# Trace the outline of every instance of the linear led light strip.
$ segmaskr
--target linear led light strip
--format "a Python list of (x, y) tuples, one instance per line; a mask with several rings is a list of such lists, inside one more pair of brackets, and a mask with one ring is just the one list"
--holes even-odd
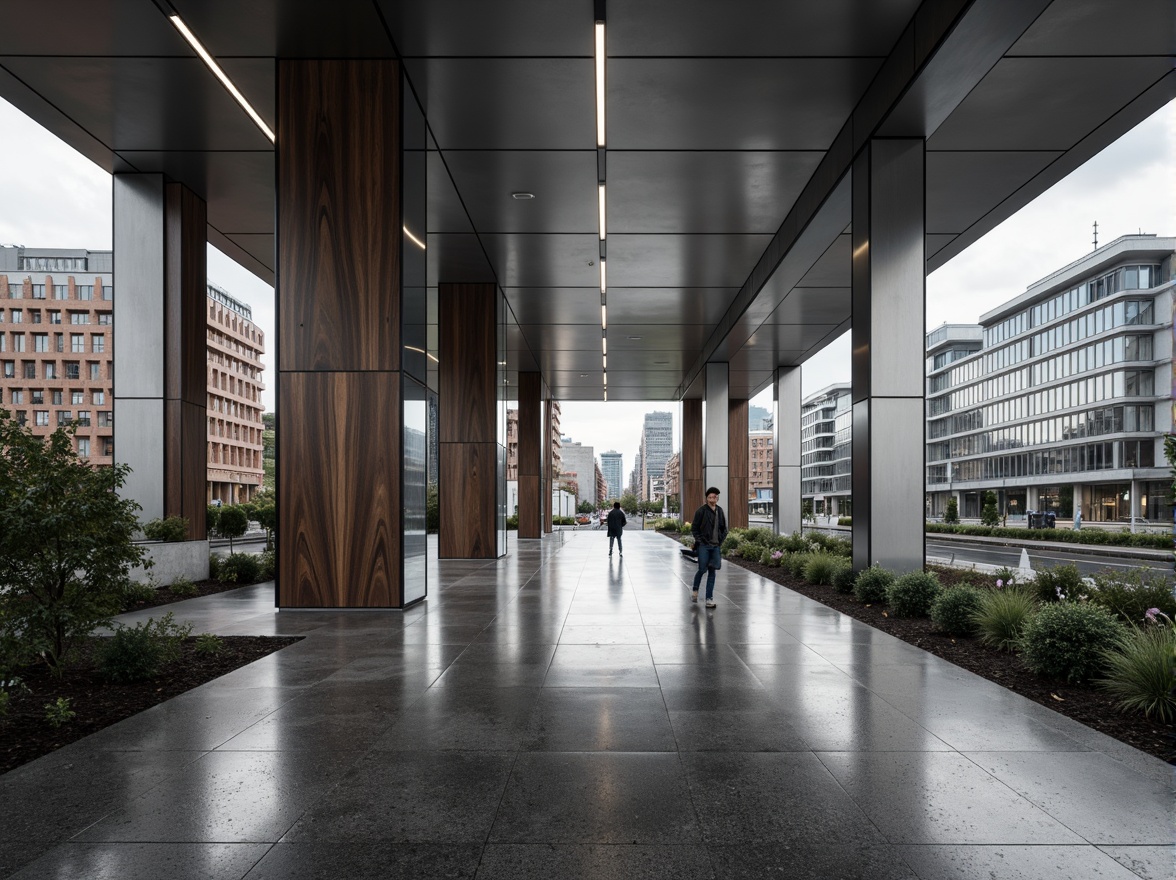
[(275, 134), (241, 93), (209, 53), (177, 14), (168, 15), (171, 22), (239, 104), (247, 113), (272, 143), (276, 141)]
[(606, 300), (607, 286), (606, 263), (606, 186), (604, 178), (603, 152), (606, 146), (605, 125), (605, 98), (606, 92), (605, 69), (605, 0), (595, 0), (594, 49), (597, 147), (600, 154), (598, 158), (598, 195), (600, 258), (601, 321), (602, 333), (602, 375), (604, 400), (607, 401), (607, 323)]

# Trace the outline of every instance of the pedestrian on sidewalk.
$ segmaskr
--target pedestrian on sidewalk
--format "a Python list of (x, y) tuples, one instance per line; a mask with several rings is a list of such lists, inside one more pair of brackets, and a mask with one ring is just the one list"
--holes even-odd
[(692, 602), (697, 602), (699, 586), (704, 573), (707, 577), (705, 599), (706, 608), (714, 608), (713, 590), (717, 570), (721, 568), (721, 547), (728, 531), (724, 510), (717, 504), (720, 492), (717, 487), (708, 487), (706, 491), (706, 503), (695, 512), (691, 525), (692, 533), (698, 555), (698, 569), (693, 580)]
[(613, 509), (608, 513), (606, 521), (609, 540), (609, 555), (611, 558), (613, 551), (613, 543), (615, 539), (619, 554), (623, 558), (622, 536), (627, 520), (619, 502), (614, 502)]

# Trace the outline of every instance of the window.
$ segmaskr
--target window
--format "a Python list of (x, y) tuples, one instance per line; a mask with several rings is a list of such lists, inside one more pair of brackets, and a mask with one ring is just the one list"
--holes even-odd
[(46, 299), (46, 286), (43, 284), (32, 284), (32, 299)]
[(113, 438), (106, 437), (102, 439), (103, 455), (108, 457), (113, 455), (113, 451), (114, 445)]
[(74, 353), (81, 353), (85, 352), (85, 338), (83, 334), (70, 334), (70, 351)]
[(12, 333), (12, 343), (13, 341), (12, 350), (15, 352), (26, 352), (25, 337), (23, 333)]
[(29, 361), (24, 361), (22, 364), (22, 369), (24, 378), (31, 379), (36, 378), (36, 366), (35, 362)]
[(63, 393), (61, 389), (51, 391), (51, 403), (55, 406), (63, 406)]
[(61, 300), (66, 299), (68, 295), (68, 285), (53, 285), (54, 299)]
[(41, 323), (42, 314), (40, 309), (36, 309), (29, 310), (30, 320), (31, 323)]
[(91, 425), (91, 419), (90, 412), (86, 410), (79, 410), (77, 414), (77, 421), (81, 427), (89, 428)]
[(15, 362), (13, 361), (7, 360), (2, 362), (2, 374), (4, 378), (15, 378)]
[(101, 390), (92, 391), (91, 398), (91, 403), (94, 405), (105, 405), (105, 392)]
[(104, 284), (102, 287), (103, 296), (103, 300), (112, 301), (114, 294), (113, 287), (112, 285)]
[(99, 411), (97, 415), (97, 424), (99, 428), (107, 428), (113, 426), (113, 413), (110, 411)]
[(11, 323), (17, 324), (19, 323), (23, 323), (23, 310), (19, 309), (11, 309)]
[(18, 424), (23, 427), (27, 424), (27, 412), (22, 410), (16, 412), (16, 419)]
[(46, 410), (36, 410), (34, 413), (34, 421), (35, 425), (43, 427), (49, 427), (49, 412)]
[(112, 312), (99, 312), (97, 315), (99, 325), (112, 325)]
[(83, 404), (85, 403), (84, 396), (84, 392), (80, 390), (73, 390), (71, 393), (71, 404), (76, 405)]
[(4, 333), (0, 332), (0, 352), (6, 351), (7, 336)]
[(23, 283), (9, 283), (9, 297), (13, 299), (18, 299), (23, 298)]
[(70, 323), (74, 325), (82, 325), (89, 324), (89, 314), (86, 312), (70, 312)]
[(34, 405), (44, 405), (44, 394), (43, 390), (33, 390), (31, 393), (31, 403)]
[(34, 351), (39, 352), (45, 352), (49, 351), (49, 335), (44, 333), (33, 333)]
[(11, 403), (19, 405), (24, 403), (24, 394), (23, 390), (13, 390), (11, 393)]
[(105, 337), (101, 334), (94, 334), (92, 337), (92, 351), (95, 353), (101, 353), (105, 351)]
[(78, 362), (65, 362), (65, 379), (76, 380), (80, 378), (80, 366)]
[(89, 438), (79, 437), (77, 439), (77, 452), (79, 456), (85, 458), (90, 456), (90, 442)]
[(62, 314), (60, 310), (50, 310), (48, 313), (48, 323), (60, 325), (62, 322)]
[(55, 362), (46, 362), (44, 366), (44, 377), (47, 379), (54, 379), (58, 378), (57, 366)]
[(100, 365), (96, 362), (91, 362), (88, 364), (89, 368), (89, 376), (91, 380), (100, 380)]
[(61, 410), (57, 412), (57, 427), (67, 426), (72, 420), (72, 415), (70, 411), (66, 410)]

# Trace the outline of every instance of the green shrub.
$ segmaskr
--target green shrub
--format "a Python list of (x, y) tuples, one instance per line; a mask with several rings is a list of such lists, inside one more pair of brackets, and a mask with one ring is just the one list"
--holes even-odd
[(742, 544), (744, 539), (739, 535), (729, 532), (722, 545), (721, 550), (724, 555), (728, 554)]
[(876, 563), (858, 574), (854, 582), (853, 593), (857, 600), (867, 604), (880, 603), (886, 600), (887, 590), (894, 581), (896, 576)]
[(1093, 576), (1093, 588), (1086, 591), (1090, 602), (1100, 605), (1118, 616), (1123, 622), (1138, 625), (1144, 623), (1148, 609), (1156, 608), (1170, 618), (1176, 618), (1176, 600), (1164, 574), (1146, 569), (1133, 569), (1122, 572), (1107, 570)]
[(234, 540), (244, 535), (248, 528), (248, 517), (244, 509), (239, 505), (221, 507), (217, 529), (218, 534), (229, 539), (230, 543), (230, 553), (234, 552)]
[(156, 541), (173, 542), (178, 542), (186, 540), (188, 532), (188, 519), (178, 516), (170, 516), (163, 519), (154, 519), (144, 525), (143, 532), (148, 539)]
[(222, 583), (233, 583), (243, 585), (255, 583), (259, 580), (261, 566), (259, 558), (255, 554), (245, 553), (233, 553), (221, 559), (218, 568), (218, 580)]
[(679, 530), (681, 534), (692, 534), (691, 522), (687, 521), (684, 521), (681, 526)]
[(934, 574), (922, 571), (917, 571), (905, 574), (896, 579), (887, 589), (887, 601), (893, 614), (897, 617), (915, 618), (929, 616), (932, 605), (942, 589), (938, 579)]
[(1045, 605), (1026, 625), (1020, 642), (1023, 658), (1030, 669), (1043, 676), (1075, 682), (1084, 682), (1098, 674), (1105, 667), (1105, 653), (1115, 648), (1126, 635), (1126, 628), (1106, 609), (1094, 604), (1065, 601)]
[(124, 610), (129, 610), (141, 603), (152, 600), (156, 593), (156, 588), (149, 583), (129, 582), (123, 587), (121, 607)]
[(981, 522), (986, 526), (993, 527), (999, 523), (1000, 519), (997, 507), (997, 499), (995, 493), (991, 491), (986, 491), (983, 497), (983, 506), (981, 514)]
[(766, 546), (770, 545), (775, 536), (771, 529), (764, 527), (755, 527), (747, 530), (746, 539), (751, 542), (759, 543)]
[(975, 586), (959, 585), (944, 589), (936, 598), (932, 604), (930, 611), (931, 620), (937, 629), (950, 634), (971, 635), (977, 631), (976, 613), (980, 610), (982, 594)]
[(813, 554), (805, 552), (795, 552), (786, 555), (780, 560), (781, 567), (786, 568), (790, 575), (799, 579), (804, 579), (805, 570)]
[(264, 581), (273, 580), (276, 576), (276, 554), (274, 550), (267, 550), (258, 555), (259, 564), (258, 581)]
[(0, 723), (2, 723), (9, 713), (10, 699), (10, 693), (6, 690), (0, 690)]
[(1036, 613), (1039, 605), (1034, 595), (1026, 589), (1013, 588), (983, 592), (975, 618), (981, 641), (986, 644), (999, 650), (1012, 651), (1019, 645), (1025, 627)]
[(1163, 723), (1176, 722), (1176, 627), (1169, 625), (1149, 625), (1142, 627), (1131, 627), (1112, 649), (1102, 654), (1107, 676), (1098, 684), (1114, 697), (1120, 710), (1141, 713), (1149, 718), (1154, 717)]
[(220, 571), (221, 557), (215, 554), (210, 554), (209, 561), (209, 578), (213, 580), (219, 581), (220, 579), (219, 575)]
[(1077, 567), (1071, 564), (1039, 569), (1035, 574), (1033, 585), (1038, 600), (1044, 603), (1063, 601), (1067, 599), (1076, 599), (1084, 589), (1083, 579)]
[(505, 522), (507, 530), (517, 530), (519, 526), (519, 518), (517, 515), (507, 516)]
[(221, 653), (224, 649), (224, 640), (215, 634), (207, 633), (203, 633), (197, 637), (194, 647), (197, 653), (208, 655), (216, 655)]
[(839, 526), (852, 526), (852, 517), (839, 517), (837, 524)]
[(799, 553), (808, 552), (810, 548), (810, 544), (800, 532), (794, 532), (789, 535), (785, 535), (779, 536), (779, 549), (789, 553)]
[(52, 727), (56, 728), (73, 720), (77, 713), (72, 709), (70, 697), (59, 697), (52, 703), (44, 704), (45, 716), (46, 720)]
[(679, 542), (683, 545), (689, 548), (693, 548), (695, 542), (692, 535), (687, 534), (679, 536)]
[(209, 505), (206, 509), (206, 526), (208, 534), (212, 535), (216, 533), (222, 508), (216, 505)]
[(959, 524), (958, 507), (957, 500), (953, 497), (948, 500), (944, 516), (944, 522), (950, 524)]
[(1106, 531), (1096, 528), (1085, 528), (1079, 531), (1067, 529), (1037, 529), (992, 527), (972, 525), (955, 525), (943, 523), (927, 523), (924, 530), (929, 533), (950, 534), (985, 537), (1000, 537), (1011, 541), (1030, 540), (1060, 543), (1142, 547), (1165, 550), (1171, 549), (1172, 539), (1170, 534), (1156, 533), (1137, 533)]
[(830, 553), (821, 552), (811, 554), (803, 570), (803, 577), (808, 583), (816, 585), (831, 585), (835, 576), (844, 566), (842, 558)]
[(770, 548), (764, 548), (756, 561), (763, 565), (772, 565), (772, 554), (779, 551), (774, 551)]
[(165, 665), (178, 659), (182, 642), (191, 632), (191, 624), (179, 625), (175, 624), (173, 615), (169, 612), (158, 621), (151, 619), (134, 626), (119, 626), (100, 651), (100, 667), (105, 678), (116, 683), (126, 683), (151, 679)]
[(189, 597), (197, 595), (198, 589), (194, 583), (189, 579), (185, 577), (179, 577), (171, 583), (169, 588), (173, 594), (183, 597)]
[(831, 553), (847, 559), (852, 559), (852, 541), (846, 539), (834, 537), (829, 537), (826, 543), (826, 549)]
[(844, 566), (838, 569), (833, 579), (833, 586), (836, 591), (840, 593), (849, 594), (853, 592), (854, 588), (854, 584), (857, 576), (851, 564), (847, 562)]
[(761, 557), (766, 548), (763, 544), (750, 541), (745, 541), (734, 550), (732, 554), (738, 558), (742, 558), (757, 562)]

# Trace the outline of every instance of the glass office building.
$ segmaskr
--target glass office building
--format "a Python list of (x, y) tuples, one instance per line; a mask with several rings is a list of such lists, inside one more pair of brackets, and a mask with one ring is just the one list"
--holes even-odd
[(1051, 511), (1068, 520), (1078, 508), (1086, 522), (1127, 522), (1133, 516), (1153, 521), (1170, 521), (1169, 481), (1162, 450), (1163, 435), (1172, 429), (1169, 383), (1172, 374), (1173, 256), (1176, 238), (1147, 235), (1123, 236), (1030, 286), (1025, 293), (982, 316), (979, 325), (945, 325), (927, 334), (927, 514), (942, 517), (949, 498), (956, 497), (961, 517), (979, 517), (985, 491), (997, 493), (999, 511), (1017, 521), (1029, 510)]

